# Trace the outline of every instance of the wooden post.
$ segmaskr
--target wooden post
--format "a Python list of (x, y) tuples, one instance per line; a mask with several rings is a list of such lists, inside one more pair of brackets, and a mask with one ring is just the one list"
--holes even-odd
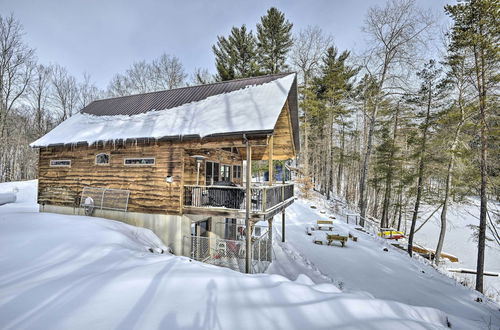
[(268, 218), (268, 246), (266, 250), (267, 252), (267, 259), (268, 261), (272, 261), (272, 235), (273, 237), (272, 230), (273, 218), (272, 216), (269, 220)]
[(285, 242), (285, 209), (283, 209), (282, 212), (282, 242)]
[(272, 186), (273, 184), (274, 175), (273, 160), (273, 136), (272, 134), (269, 138), (269, 142), (268, 149), (269, 147), (268, 158), (268, 162), (269, 172), (268, 170), (269, 178), (269, 186)]
[(245, 269), (246, 273), (251, 273), (251, 240), (252, 230), (250, 220), (251, 195), (251, 155), (252, 149), (250, 144), (248, 140), (246, 140), (246, 162), (247, 160), (246, 169), (246, 211), (245, 219), (246, 231), (246, 240), (245, 263)]

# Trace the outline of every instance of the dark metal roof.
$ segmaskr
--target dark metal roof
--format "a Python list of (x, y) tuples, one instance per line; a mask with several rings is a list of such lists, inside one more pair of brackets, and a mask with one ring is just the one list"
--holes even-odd
[(98, 116), (121, 115), (133, 115), (147, 112), (153, 110), (163, 110), (173, 108), (184, 104), (203, 100), (211, 96), (235, 91), (253, 85), (261, 85), (291, 74), (289, 73), (278, 74), (247, 78), (216, 83), (203, 85), (193, 86), (169, 90), (127, 96), (98, 100), (91, 103), (81, 110), (81, 112)]

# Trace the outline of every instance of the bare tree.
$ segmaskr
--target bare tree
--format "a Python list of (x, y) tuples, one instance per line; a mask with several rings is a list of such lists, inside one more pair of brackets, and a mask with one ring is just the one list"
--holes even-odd
[(22, 40), (24, 32), (20, 23), (15, 19), (13, 15), (6, 17), (0, 16), (0, 137), (4, 136), (6, 127), (7, 117), (15, 104), (26, 91), (31, 78), (34, 65), (34, 50), (27, 46)]
[(45, 66), (39, 63), (34, 70), (32, 81), (29, 87), (28, 94), (28, 101), (34, 112), (34, 121), (33, 125), (37, 135), (41, 135), (48, 130), (46, 118), (48, 116), (47, 105), (51, 90), (51, 82), (52, 68), (49, 66)]
[(387, 95), (390, 88), (387, 84), (392, 80), (396, 80), (396, 74), (402, 67), (414, 64), (417, 53), (417, 47), (426, 45), (427, 37), (423, 34), (429, 31), (434, 21), (431, 15), (417, 7), (414, 0), (389, 0), (383, 8), (376, 6), (369, 9), (365, 21), (363, 29), (367, 36), (370, 46), (365, 58), (364, 68), (377, 84), (376, 93), (372, 102), (371, 111), (367, 114), (368, 126), (368, 131), (359, 185), (359, 206), (361, 217), (361, 223), (364, 224), (367, 208), (367, 186), (369, 165), (373, 147), (373, 138), (380, 104)]
[[(290, 58), (292, 65), (299, 74), (299, 78), (302, 82), (302, 88), (307, 88), (310, 81), (315, 73), (319, 70), (323, 57), (327, 50), (333, 43), (333, 39), (330, 35), (325, 35), (319, 26), (309, 26), (300, 31), (294, 39), (294, 44), (291, 53)], [(305, 174), (309, 176), (309, 127), (307, 113), (304, 113), (302, 126), (304, 135), (303, 144), (303, 161)], [(305, 92), (301, 94), (303, 101), (306, 96)]]
[(180, 87), (184, 85), (187, 75), (184, 70), (183, 66), (179, 58), (164, 53), (157, 59), (152, 62), (151, 66), (155, 88), (157, 90), (171, 89)]
[(118, 97), (128, 95), (132, 93), (128, 91), (127, 82), (125, 76), (121, 74), (115, 74), (108, 85), (106, 94), (110, 97)]
[(129, 69), (126, 70), (124, 74), (118, 74), (113, 77), (107, 88), (107, 94), (112, 97), (151, 92), (162, 90), (175, 88), (183, 86), (187, 77), (181, 62), (177, 57), (166, 54), (162, 54), (161, 56), (150, 63), (144, 61), (134, 62)]
[(325, 35), (319, 26), (309, 26), (304, 29), (300, 30), (298, 34), (294, 38), (294, 44), (290, 56), (291, 65), (298, 71), (303, 84), (307, 85), (312, 76), (317, 72), (321, 64), (321, 60), (327, 49), (333, 45), (333, 37), (330, 35)]
[(88, 73), (84, 73), (83, 77), (83, 81), (79, 83), (79, 108), (82, 109), (93, 101), (100, 98), (103, 93), (94, 83), (92, 83), (90, 75)]
[(67, 69), (59, 65), (55, 65), (53, 70), (52, 77), (52, 85), (54, 89), (54, 92), (52, 96), (52, 103), (59, 113), (57, 120), (58, 122), (62, 122), (72, 116), (77, 109), (79, 98), (79, 92), (76, 79), (68, 73)]
[(125, 76), (125, 84), (128, 90), (132, 93), (144, 93), (154, 91), (153, 74), (151, 67), (147, 62), (143, 61), (134, 62), (131, 67), (127, 70)]

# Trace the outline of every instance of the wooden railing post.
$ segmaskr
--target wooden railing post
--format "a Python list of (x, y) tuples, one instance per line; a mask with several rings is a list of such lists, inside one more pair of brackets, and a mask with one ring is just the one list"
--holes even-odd
[(251, 159), (252, 148), (247, 138), (246, 140), (246, 197), (245, 195), (246, 201), (245, 224), (246, 226), (246, 242), (245, 269), (246, 273), (251, 273), (251, 253), (252, 255), (251, 247), (252, 249), (251, 239), (252, 231), (250, 219), (251, 197), (251, 163)]
[(272, 134), (269, 138), (268, 143), (268, 165), (269, 169), (268, 174), (269, 178), (269, 186), (272, 186), (273, 184), (274, 175), (273, 158), (273, 136)]
[(263, 191), (262, 194), (262, 212), (265, 212), (266, 211), (267, 201), (267, 190), (265, 187), (261, 190)]

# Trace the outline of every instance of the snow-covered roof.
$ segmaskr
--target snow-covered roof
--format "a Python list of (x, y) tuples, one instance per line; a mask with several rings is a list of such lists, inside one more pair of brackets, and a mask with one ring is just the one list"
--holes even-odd
[[(116, 99), (101, 100), (97, 105), (102, 106), (107, 101), (114, 103), (113, 116), (101, 111), (98, 115), (84, 109), (79, 113), (66, 120), (44, 136), (30, 144), (31, 147), (44, 147), (52, 145), (84, 143), (92, 144), (98, 141), (110, 141), (130, 139), (194, 136), (204, 137), (213, 135), (244, 132), (272, 131), (294, 84), (295, 73), (271, 76), (259, 83), (254, 77), (248, 80), (252, 85), (244, 85), (237, 89), (238, 85), (233, 82), (227, 82), (228, 86), (235, 86), (232, 90), (221, 85), (216, 86), (221, 93), (196, 100), (191, 102), (168, 108), (167, 105), (140, 113), (129, 115), (119, 113), (134, 113), (134, 109), (129, 107), (126, 112), (121, 112), (116, 106)], [(137, 107), (143, 108), (146, 101), (144, 94), (128, 97), (123, 104), (130, 104), (134, 100)]]

